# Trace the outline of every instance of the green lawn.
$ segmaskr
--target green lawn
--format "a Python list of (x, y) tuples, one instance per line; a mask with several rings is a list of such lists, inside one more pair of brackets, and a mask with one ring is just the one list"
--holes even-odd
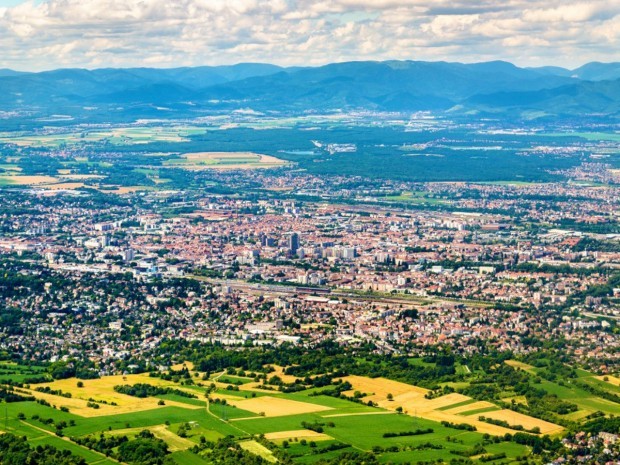
[(260, 416), (252, 412), (246, 410), (240, 409), (231, 405), (224, 405), (211, 402), (209, 408), (211, 413), (216, 416), (220, 418), (230, 420), (230, 419), (241, 418), (257, 417)]
[(172, 459), (179, 465), (209, 465), (209, 463), (204, 460), (199, 456), (188, 451), (179, 451), (171, 454)]

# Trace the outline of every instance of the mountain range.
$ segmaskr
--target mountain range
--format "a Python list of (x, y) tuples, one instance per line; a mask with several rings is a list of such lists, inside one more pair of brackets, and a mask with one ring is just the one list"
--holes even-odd
[(111, 112), (124, 112), (134, 117), (193, 115), (214, 111), (248, 109), (263, 112), (300, 113), (363, 109), (367, 110), (409, 112), (428, 110), (458, 115), (485, 115), (530, 118), (605, 116), (615, 118), (620, 116), (620, 63), (590, 63), (573, 70), (557, 67), (523, 68), (501, 61), (468, 64), (441, 62), (402, 61), (360, 61), (329, 64), (321, 67), (295, 67), (287, 68), (266, 64), (247, 63), (229, 66), (209, 66), (166, 69), (144, 68), (112, 69), (63, 69), (33, 73), (0, 69), (0, 112), (26, 111), (39, 115), (66, 114), (74, 116)]

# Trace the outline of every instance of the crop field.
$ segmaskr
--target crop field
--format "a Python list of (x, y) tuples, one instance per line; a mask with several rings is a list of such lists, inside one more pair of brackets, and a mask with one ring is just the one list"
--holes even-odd
[(12, 175), (6, 176), (0, 176), (0, 185), (18, 185), (22, 186), (29, 185), (35, 185), (50, 184), (59, 182), (59, 179), (54, 177), (48, 176), (38, 176), (16, 175)]
[(476, 401), (478, 402), (468, 403), (466, 405), (462, 405), (443, 410), (451, 414), (466, 414), (467, 412), (474, 411), (479, 409), (498, 408), (493, 404), (486, 401)]
[(273, 463), (277, 462), (277, 459), (274, 457), (272, 452), (264, 446), (253, 440), (247, 441), (242, 441), (238, 444), (244, 449), (256, 455), (261, 457), (266, 460)]
[(284, 431), (269, 433), (265, 434), (265, 438), (272, 441), (291, 440), (300, 440), (302, 439), (318, 441), (330, 440), (334, 438), (326, 434), (320, 433), (306, 429), (302, 429), (300, 430)]
[(197, 152), (184, 154), (179, 158), (173, 158), (164, 161), (164, 166), (180, 168), (187, 170), (193, 170), (216, 169), (220, 170), (241, 169), (272, 168), (286, 165), (286, 162), (270, 155), (257, 154), (252, 152)]
[(389, 196), (385, 197), (385, 199), (390, 201), (407, 203), (414, 204), (439, 205), (447, 205), (451, 203), (449, 201), (430, 197), (429, 198), (428, 193), (420, 192), (403, 192), (399, 195)]
[(530, 373), (534, 374), (535, 372), (535, 368), (531, 365), (519, 361), (513, 360), (507, 360), (504, 362), (508, 365), (514, 367), (512, 368), (517, 368), (522, 369)]
[(620, 378), (613, 376), (608, 375), (606, 376), (597, 376), (593, 378), (603, 382), (608, 383), (614, 386), (620, 386)]
[(146, 429), (153, 433), (156, 437), (165, 441), (173, 452), (187, 449), (194, 446), (196, 444), (188, 439), (180, 437), (171, 431), (171, 428), (164, 424), (143, 428), (140, 427), (136, 428), (129, 428), (117, 430), (104, 434), (108, 436), (117, 435), (125, 435), (129, 438), (133, 438), (142, 431)]
[(251, 399), (237, 400), (229, 400), (229, 402), (239, 408), (258, 414), (262, 413), (266, 416), (275, 416), (294, 415), (304, 413), (318, 412), (331, 409), (330, 407), (287, 399), (281, 397), (264, 396)]
[(539, 428), (542, 434), (555, 434), (560, 432), (564, 429), (557, 425), (510, 410), (504, 409), (497, 411), (489, 412), (484, 414), (485, 417), (508, 422), (511, 425), (520, 425), (527, 429), (531, 429), (537, 427)]
[(413, 386), (403, 383), (382, 378), (371, 378), (359, 376), (349, 376), (342, 379), (348, 382), (353, 386), (353, 389), (345, 394), (352, 395), (353, 391), (357, 390), (368, 395), (370, 400), (386, 400), (388, 393), (396, 397), (405, 394), (413, 393), (418, 394), (422, 397), (429, 391), (426, 389)]
[[(245, 450), (271, 461), (275, 459), (271, 451), (253, 439), (253, 435), (262, 435), (276, 446), (284, 448), (293, 454), (295, 463), (313, 463), (322, 458), (336, 457), (348, 448), (367, 452), (377, 447), (394, 447), (396, 451), (380, 453), (380, 461), (397, 463), (459, 458), (461, 453), (481, 442), (483, 433), (501, 436), (516, 430), (479, 421), (479, 415), (528, 428), (539, 427), (542, 433), (555, 434), (563, 429), (559, 426), (508, 410), (503, 410), (490, 402), (478, 400), (456, 393), (426, 399), (427, 389), (382, 378), (350, 376), (345, 378), (357, 390), (367, 395), (360, 403), (320, 394), (321, 388), (286, 394), (278, 391), (261, 391), (253, 379), (223, 372), (214, 374), (202, 386), (181, 384), (146, 375), (111, 376), (92, 380), (82, 380), (83, 387), (79, 387), (75, 378), (34, 385), (70, 393), (71, 398), (29, 390), (37, 398), (47, 400), (54, 408), (32, 402), (8, 404), (7, 430), (26, 435), (34, 441), (50, 441), (63, 446), (86, 458), (88, 463), (107, 464), (100, 455), (66, 439), (74, 436), (125, 435), (132, 438), (145, 428), (166, 443), (178, 464), (206, 463), (203, 458), (194, 455), (188, 450), (203, 437), (213, 442), (228, 435), (234, 436)], [(197, 395), (197, 399), (186, 398), (177, 394), (166, 394), (154, 397), (138, 398), (114, 392), (114, 386), (138, 383), (172, 388)], [(508, 458), (529, 455), (528, 448), (512, 443), (485, 445), (487, 453), (506, 452)], [(38, 422), (38, 417), (71, 423), (64, 431), (65, 439), (57, 438), (53, 424)], [(442, 425), (442, 421), (476, 426), (477, 431), (465, 431)], [(212, 381), (217, 385), (210, 402), (206, 402), (204, 391)], [(117, 406), (101, 404), (97, 410), (87, 406), (88, 399), (109, 403), (116, 402)], [(189, 425), (186, 437), (180, 437), (177, 432), (182, 425)], [(15, 372), (14, 365), (0, 365), (0, 371)], [(239, 391), (226, 389), (230, 382), (239, 383)], [(284, 375), (281, 366), (267, 376)], [(425, 431), (417, 435), (398, 435), (414, 430)], [(318, 432), (308, 428), (312, 424), (323, 426)], [(59, 411), (60, 406), (68, 406), (69, 412)], [(372, 398), (377, 406), (365, 405)], [(397, 413), (397, 407), (402, 407), (405, 413)], [(180, 371), (184, 366), (180, 364), (173, 368)], [(17, 419), (17, 413), (23, 414), (22, 421)], [(184, 364), (190, 370), (195, 369), (191, 364)], [(294, 381), (295, 377), (288, 375), (287, 380)], [(198, 373), (191, 371), (192, 380)], [(162, 398), (166, 405), (159, 405)], [(388, 433), (396, 436), (383, 437)]]
[[(487, 412), (496, 413), (502, 409), (489, 402), (474, 403), (472, 398), (456, 393), (448, 394), (432, 399), (426, 399), (425, 394), (429, 392), (428, 390), (398, 382), (380, 378), (373, 379), (350, 376), (344, 379), (352, 383), (353, 389), (370, 395), (363, 398), (365, 400), (373, 400), (379, 407), (389, 410), (395, 410), (400, 407), (406, 414), (438, 422), (465, 423), (475, 427), (480, 432), (495, 435), (502, 435), (513, 432), (508, 428), (483, 422), (478, 420), (478, 413)], [(543, 430), (553, 433), (561, 432), (563, 428), (557, 425), (545, 422), (529, 416), (522, 415), (527, 418), (527, 424), (531, 423)], [(391, 401), (387, 398), (391, 393)], [(463, 415), (464, 411), (471, 415)], [(528, 428), (525, 424), (521, 425)]]
[(203, 134), (207, 131), (203, 128), (189, 126), (135, 126), (131, 127), (118, 127), (111, 129), (97, 129), (85, 131), (72, 131), (64, 133), (44, 134), (35, 135), (24, 133), (0, 133), (0, 143), (6, 143), (24, 147), (42, 147), (55, 148), (65, 145), (76, 145), (80, 144), (105, 142), (116, 145), (136, 145), (154, 142), (182, 142), (187, 141), (189, 136)]
[[(98, 379), (82, 381), (84, 387), (77, 387), (77, 381), (73, 379), (58, 380), (51, 383), (45, 383), (36, 386), (43, 388), (48, 387), (53, 390), (59, 390), (71, 394), (71, 398), (29, 390), (31, 394), (38, 398), (44, 399), (54, 405), (68, 407), (72, 413), (85, 417), (91, 417), (112, 415), (163, 408), (158, 404), (159, 398), (150, 398), (142, 399), (115, 392), (113, 387), (117, 385), (144, 383), (160, 386), (177, 386), (172, 382), (164, 381), (158, 378), (154, 378), (144, 375), (122, 375), (105, 377)], [(204, 402), (199, 406), (194, 403), (187, 403), (193, 399), (172, 400), (166, 400), (166, 405), (192, 409), (204, 407)], [(88, 407), (88, 399), (93, 399), (99, 403), (99, 408)], [(109, 405), (114, 403), (118, 405)]]

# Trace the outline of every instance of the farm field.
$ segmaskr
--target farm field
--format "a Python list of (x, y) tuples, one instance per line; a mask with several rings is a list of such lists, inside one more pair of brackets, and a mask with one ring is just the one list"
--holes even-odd
[(278, 417), (280, 416), (319, 412), (332, 409), (330, 407), (277, 397), (263, 396), (252, 399), (234, 400), (229, 398), (229, 402), (239, 408), (258, 414), (262, 414), (265, 416), (273, 416)]
[(21, 186), (34, 185), (41, 185), (57, 183), (60, 182), (58, 178), (50, 176), (38, 176), (16, 175), (4, 175), (0, 177), (0, 185), (17, 185)]
[[(552, 419), (584, 423), (596, 411), (610, 416), (620, 414), (620, 405), (596, 393), (605, 391), (611, 395), (620, 392), (617, 378), (612, 375), (599, 376), (579, 369), (572, 378), (550, 381), (542, 364), (508, 361), (506, 365), (523, 370), (536, 386), (549, 394), (578, 406), (578, 410), (562, 415), (552, 414), (545, 421), (527, 414), (531, 399), (517, 393), (508, 386), (499, 391), (495, 401), (478, 399), (459, 392), (440, 392), (445, 388), (463, 390), (480, 385), (480, 371), (473, 370), (457, 383), (448, 383), (432, 390), (389, 379), (353, 375), (335, 379), (336, 384), (346, 382), (352, 386), (342, 395), (356, 398), (356, 402), (326, 394), (330, 387), (313, 387), (286, 394), (267, 382), (276, 376), (293, 385), (299, 378), (285, 373), (285, 367), (275, 365), (264, 368), (264, 380), (255, 381), (257, 374), (234, 370), (211, 373), (208, 379), (189, 362), (172, 366), (176, 376), (137, 374), (120, 375), (88, 380), (66, 379), (19, 388), (19, 393), (32, 395), (51, 406), (30, 402), (8, 404), (7, 431), (23, 434), (38, 441), (56, 441), (80, 453), (82, 447), (65, 438), (105, 435), (135, 437), (145, 428), (165, 442), (178, 463), (200, 440), (215, 441), (230, 435), (247, 451), (265, 457), (264, 445), (285, 450), (294, 457), (294, 462), (311, 464), (322, 458), (336, 457), (347, 450), (374, 451), (380, 461), (397, 463), (457, 458), (484, 442), (483, 436), (500, 437), (530, 430), (557, 437), (566, 429)], [(22, 380), (45, 372), (45, 368), (3, 363), (0, 367), (0, 379), (11, 377)], [(149, 385), (174, 391), (139, 398), (114, 391), (114, 385)], [(485, 445), (486, 454), (500, 454), (507, 450), (508, 457), (527, 456), (530, 449), (508, 441), (504, 446), (490, 443)], [(64, 439), (56, 437), (55, 422), (65, 422)], [(184, 463), (204, 463), (204, 458), (193, 456)], [(513, 400), (522, 410), (518, 412), (507, 408)], [(102, 459), (86, 454), (89, 464)], [(183, 438), (176, 433), (186, 427), (187, 433)], [(421, 430), (421, 434), (409, 435), (414, 430)], [(423, 362), (430, 370), (435, 365)], [(182, 393), (193, 394), (195, 398), (187, 397)], [(37, 388), (56, 392), (39, 392)], [(58, 390), (71, 397), (60, 396)], [(208, 388), (210, 400), (204, 395)], [(53, 423), (41, 422), (51, 418)]]
[(241, 169), (272, 168), (286, 165), (286, 162), (275, 157), (251, 152), (198, 152), (181, 154), (181, 158), (172, 158), (163, 162), (164, 166), (181, 168), (187, 170), (193, 170), (216, 169), (220, 170)]
[[(457, 393), (448, 394), (432, 399), (428, 399), (424, 396), (430, 391), (398, 382), (380, 378), (371, 379), (363, 377), (350, 377), (343, 378), (352, 384), (353, 389), (368, 394), (362, 400), (370, 400), (382, 408), (395, 411), (400, 408), (408, 415), (438, 422), (465, 423), (474, 427), (480, 432), (495, 435), (512, 434), (514, 430), (478, 420), (478, 415), (480, 411), (496, 413), (500, 408), (489, 402), (480, 402), (476, 403), (474, 399)], [(532, 417), (524, 415), (527, 419), (526, 423), (539, 427), (543, 431), (553, 434), (563, 431), (561, 426), (547, 423)], [(391, 400), (387, 397), (391, 393)]]
[(504, 409), (497, 411), (492, 411), (484, 414), (484, 417), (505, 421), (511, 425), (520, 425), (527, 429), (531, 429), (536, 427), (539, 428), (542, 434), (555, 434), (560, 432), (564, 429), (560, 426), (510, 410)]
[(274, 463), (278, 461), (273, 455), (271, 451), (261, 444), (253, 440), (248, 441), (243, 441), (239, 442), (241, 448), (250, 452), (258, 456), (263, 458), (268, 461)]
[[(7, 410), (9, 431), (26, 435), (34, 440), (48, 440), (70, 449), (91, 463), (104, 463), (101, 456), (67, 439), (73, 437), (97, 436), (102, 433), (107, 437), (124, 435), (131, 439), (146, 429), (165, 442), (177, 464), (205, 463), (204, 459), (188, 452), (203, 437), (212, 442), (231, 434), (243, 449), (271, 461), (275, 460), (272, 451), (252, 438), (261, 434), (276, 447), (288, 449), (298, 463), (312, 463), (322, 458), (335, 457), (343, 450), (369, 451), (377, 447), (394, 446), (400, 451), (380, 454), (381, 462), (390, 460), (395, 463), (460, 456), (448, 451), (467, 450), (482, 440), (483, 428), (476, 432), (454, 429), (438, 423), (445, 418), (458, 419), (458, 423), (469, 422), (469, 418), (435, 409), (453, 407), (458, 411), (483, 405), (457, 393), (432, 399), (424, 399), (425, 389), (381, 378), (346, 377), (353, 386), (375, 397), (380, 405), (372, 407), (364, 404), (323, 395), (316, 389), (287, 394), (272, 391), (249, 398), (244, 397), (259, 389), (253, 379), (216, 372), (203, 386), (185, 385), (146, 375), (109, 376), (100, 379), (82, 380), (83, 387), (79, 387), (75, 378), (34, 385), (23, 391), (49, 403), (56, 408), (33, 402), (12, 403)], [(116, 392), (113, 386), (139, 384), (173, 388), (197, 395), (198, 400), (170, 394), (141, 399)], [(394, 410), (398, 400), (386, 401), (386, 395), (396, 393), (395, 399), (412, 402), (410, 414), (398, 414)], [(430, 432), (414, 436), (383, 438), (388, 433), (428, 428)], [(213, 383), (218, 387), (211, 395), (217, 400), (206, 404), (204, 397), (205, 386)], [(36, 387), (71, 393), (71, 398), (35, 391)], [(56, 437), (54, 424), (61, 421), (66, 422), (63, 439)], [(238, 383), (239, 391), (226, 390), (221, 380)], [(524, 446), (517, 446), (513, 455), (528, 455), (528, 449)], [(177, 435), (181, 425), (189, 425), (186, 437)], [(87, 406), (88, 399), (97, 401), (100, 406), (97, 410)], [(413, 415), (414, 403), (422, 406), (417, 415)], [(446, 437), (458, 438), (454, 444), (445, 442)], [(437, 449), (427, 449), (428, 442), (437, 444)], [(309, 429), (309, 425), (322, 425), (320, 430)], [(54, 419), (52, 423), (41, 423), (46, 418)], [(282, 374), (283, 367), (276, 367), (276, 373)], [(67, 406), (69, 411), (60, 411), (61, 406)], [(25, 420), (17, 420), (18, 413)], [(195, 367), (185, 364), (189, 370)]]
[(106, 142), (115, 145), (136, 145), (154, 142), (185, 142), (190, 135), (203, 134), (207, 131), (203, 128), (188, 126), (123, 126), (110, 129), (96, 129), (84, 131), (73, 131), (64, 133), (42, 134), (38, 135), (13, 133), (0, 133), (0, 142), (13, 144), (23, 147), (42, 147), (55, 148), (65, 145), (71, 145)]
[[(543, 378), (538, 385), (552, 395), (556, 396), (561, 400), (569, 402), (578, 406), (579, 410), (562, 416), (569, 420), (579, 420), (596, 412), (601, 412), (607, 415), (620, 415), (620, 404), (588, 391), (584, 386), (616, 395), (620, 393), (620, 387), (617, 383), (619, 378), (612, 376), (597, 376), (579, 369), (578, 376), (575, 380), (551, 381)], [(505, 363), (524, 370), (528, 373), (535, 376), (541, 372), (541, 368), (515, 361), (510, 360)]]

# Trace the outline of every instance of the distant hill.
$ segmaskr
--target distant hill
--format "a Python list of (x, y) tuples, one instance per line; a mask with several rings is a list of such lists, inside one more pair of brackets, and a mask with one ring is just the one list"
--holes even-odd
[(620, 63), (606, 63), (592, 62), (574, 70), (573, 69), (572, 75), (583, 80), (595, 81), (608, 80), (615, 80), (620, 79)]
[(504, 112), (508, 110), (524, 112), (534, 110), (556, 115), (582, 115), (595, 114), (620, 115), (620, 80), (612, 81), (583, 81), (575, 84), (528, 92), (502, 92), (484, 95), (477, 95), (465, 101), (465, 106), (481, 109), (492, 112)]
[(400, 61), (383, 62), (353, 62), (332, 64), (315, 68), (307, 68), (231, 82), (206, 89), (203, 95), (212, 99), (221, 96), (243, 100), (261, 109), (284, 108), (292, 110), (311, 109), (365, 108), (383, 110), (429, 110), (446, 109), (471, 96), (484, 91), (515, 91), (534, 90), (563, 85), (573, 81), (569, 77), (545, 76), (535, 71), (519, 68), (507, 62), (493, 62), (468, 65), (457, 63)]
[(359, 61), (329, 64), (324, 66), (284, 68), (267, 64), (248, 63), (229, 66), (211, 66), (164, 69), (144, 68), (86, 70), (82, 69), (62, 69), (37, 73), (21, 73), (9, 70), (0, 70), (0, 110), (29, 109), (42, 113), (59, 112), (88, 118), (83, 107), (95, 107), (102, 111), (92, 114), (105, 115), (106, 108), (119, 112), (131, 106), (131, 117), (159, 115), (165, 109), (175, 116), (241, 108), (250, 108), (261, 111), (298, 112), (359, 109), (408, 112), (421, 110), (450, 111), (452, 115), (484, 113), (514, 117), (528, 111), (540, 111), (549, 116), (562, 116), (600, 114), (618, 117), (620, 92), (620, 63), (590, 63), (574, 70), (555, 67), (523, 68), (501, 61), (468, 64), (440, 62), (404, 61)]

